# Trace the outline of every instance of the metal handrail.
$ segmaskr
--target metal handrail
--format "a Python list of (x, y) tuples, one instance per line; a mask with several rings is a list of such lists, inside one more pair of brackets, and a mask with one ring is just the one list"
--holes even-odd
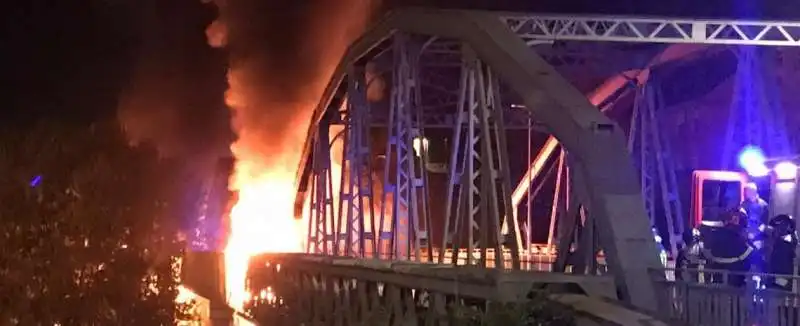
[[(653, 271), (655, 277), (662, 273), (675, 275), (688, 274), (697, 276), (682, 279), (666, 278), (655, 279), (656, 287), (665, 303), (662, 310), (662, 318), (676, 319), (690, 325), (720, 326), (781, 325), (800, 325), (800, 294), (795, 286), (788, 290), (769, 289), (758, 285), (760, 281), (777, 277), (789, 279), (792, 284), (798, 284), (800, 276), (745, 272), (735, 272), (724, 270), (697, 268), (698, 269), (684, 269), (666, 268)], [(735, 277), (742, 277), (734, 283), (730, 281)]]

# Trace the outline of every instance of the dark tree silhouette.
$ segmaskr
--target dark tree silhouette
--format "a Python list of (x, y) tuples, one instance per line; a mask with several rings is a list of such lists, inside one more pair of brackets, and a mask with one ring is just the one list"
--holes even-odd
[(32, 128), (8, 128), (0, 130), (0, 289), (0, 325), (172, 325), (179, 313), (173, 302), (176, 295), (174, 263), (182, 247), (177, 238), (180, 210), (177, 204), (181, 197), (182, 176), (179, 163), (160, 159), (155, 151), (145, 145), (130, 148), (115, 123), (95, 124), (89, 127), (56, 122), (42, 122)]

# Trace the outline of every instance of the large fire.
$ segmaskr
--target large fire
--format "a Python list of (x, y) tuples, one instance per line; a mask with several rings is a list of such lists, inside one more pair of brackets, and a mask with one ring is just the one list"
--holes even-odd
[[(247, 7), (257, 3), (252, 1), (214, 0), (220, 11), (220, 17), (206, 31), (209, 44), (215, 47), (225, 47), (231, 54), (228, 76), (229, 89), (226, 93), (226, 103), (233, 113), (232, 126), (238, 138), (230, 148), (236, 160), (235, 171), (230, 180), (230, 189), (239, 193), (229, 215), (229, 231), (225, 254), (225, 285), (229, 306), (240, 311), (251, 296), (246, 286), (246, 279), (250, 258), (259, 254), (271, 252), (297, 252), (301, 250), (305, 231), (293, 217), (294, 191), (294, 178), (312, 111), (339, 60), (351, 41), (362, 32), (373, 10), (381, 2), (374, 0), (352, 0), (345, 7), (338, 1), (321, 1), (307, 7), (302, 22), (284, 22), (287, 26), (272, 26), (265, 14), (252, 15), (263, 10)], [(297, 51), (304, 54), (293, 54), (297, 67), (283, 67), (275, 62), (288, 63), (269, 56), (282, 53), (277, 47), (285, 47), (289, 44), (264, 44), (263, 34), (252, 32), (261, 28), (283, 29), (302, 25), (305, 31), (304, 38), (294, 40)], [(287, 94), (301, 90), (299, 99)], [(298, 69), (302, 68), (305, 74), (294, 76)], [(263, 51), (270, 48), (275, 49), (274, 53)]]
[(267, 252), (297, 252), (301, 250), (301, 231), (293, 217), (293, 182), (294, 174), (282, 167), (260, 170), (251, 168), (256, 164), (240, 159), (237, 164), (233, 182), (238, 190), (238, 201), (230, 211), (230, 232), (225, 252), (225, 273), (229, 304), (235, 309), (241, 310), (244, 303), (251, 295), (246, 289), (245, 281), (250, 257)]

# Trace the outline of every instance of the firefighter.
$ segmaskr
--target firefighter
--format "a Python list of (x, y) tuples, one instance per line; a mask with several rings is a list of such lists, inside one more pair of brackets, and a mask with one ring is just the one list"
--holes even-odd
[[(755, 225), (756, 222), (761, 222), (757, 219), (753, 219), (748, 216), (747, 219), (747, 229), (745, 230), (747, 238), (753, 250), (751, 257), (752, 271), (756, 273), (765, 273), (766, 269), (765, 268), (769, 250), (768, 248), (771, 241), (771, 236), (770, 236), (772, 229), (767, 223)], [(744, 209), (740, 209), (744, 215)]]
[(740, 206), (740, 208), (747, 214), (747, 225), (748, 231), (754, 232), (762, 225), (766, 225), (768, 222), (768, 204), (758, 195), (758, 186), (754, 183), (748, 183), (744, 189), (744, 199)]
[[(793, 217), (786, 215), (779, 215), (769, 220), (769, 225), (771, 236), (771, 241), (767, 271), (769, 274), (790, 275), (794, 275), (794, 264), (798, 242), (796, 231), (796, 226)], [(766, 286), (770, 288), (784, 290), (791, 290), (791, 278), (777, 276), (768, 280)]]
[(683, 235), (683, 246), (680, 250), (676, 259), (676, 268), (677, 270), (675, 276), (677, 280), (683, 280), (695, 282), (699, 282), (699, 273), (697, 270), (702, 263), (702, 248), (703, 244), (701, 240), (699, 229), (692, 229), (690, 230), (686, 230)]
[(722, 270), (735, 273), (726, 276), (719, 273), (714, 273), (712, 282), (716, 283), (722, 283), (727, 277), (727, 283), (732, 286), (741, 287), (745, 285), (746, 276), (742, 274), (749, 272), (751, 265), (751, 255), (754, 249), (742, 232), (746, 217), (738, 208), (725, 213), (721, 219), (725, 223), (723, 227), (714, 228), (709, 230), (708, 234), (703, 234), (703, 247), (702, 252), (709, 269)]
[(667, 265), (668, 257), (667, 253), (663, 244), (663, 240), (659, 234), (658, 235), (658, 231), (656, 228), (652, 228), (653, 236), (654, 234), (654, 239), (657, 245), (659, 259), (666, 268)]

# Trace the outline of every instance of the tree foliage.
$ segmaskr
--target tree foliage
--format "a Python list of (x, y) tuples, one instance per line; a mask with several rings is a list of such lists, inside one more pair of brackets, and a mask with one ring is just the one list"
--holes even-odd
[(173, 302), (176, 295), (173, 262), (181, 247), (176, 238), (179, 213), (177, 202), (181, 191), (181, 176), (178, 163), (158, 158), (156, 152), (146, 146), (129, 147), (115, 123), (97, 124), (87, 127), (54, 122), (43, 122), (32, 128), (8, 128), (0, 130), (0, 195), (0, 288), (3, 294), (0, 298), (0, 325), (173, 325), (178, 312)]

